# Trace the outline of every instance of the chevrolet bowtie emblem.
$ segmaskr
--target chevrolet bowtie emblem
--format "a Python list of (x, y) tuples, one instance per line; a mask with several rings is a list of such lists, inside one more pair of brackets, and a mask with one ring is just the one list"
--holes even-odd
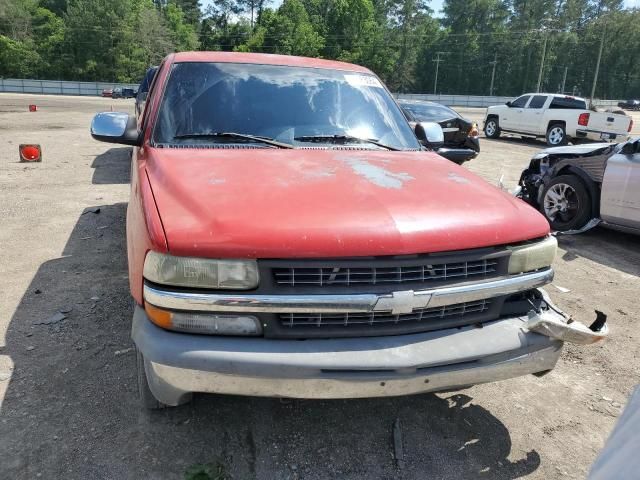
[(379, 297), (374, 307), (373, 311), (391, 311), (393, 315), (412, 313), (414, 309), (423, 308), (427, 307), (431, 299), (432, 294), (426, 293), (420, 293), (416, 294), (412, 289), (407, 291), (402, 291), (394, 292), (389, 295)]

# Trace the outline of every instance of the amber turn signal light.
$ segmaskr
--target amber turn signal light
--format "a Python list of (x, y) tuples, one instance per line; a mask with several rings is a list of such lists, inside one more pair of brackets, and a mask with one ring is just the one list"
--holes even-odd
[(160, 327), (167, 329), (172, 329), (172, 312), (158, 308), (150, 304), (145, 303), (145, 310), (150, 320), (155, 324)]
[(20, 162), (41, 162), (42, 158), (41, 149), (40, 145), (34, 144), (20, 144), (19, 147)]

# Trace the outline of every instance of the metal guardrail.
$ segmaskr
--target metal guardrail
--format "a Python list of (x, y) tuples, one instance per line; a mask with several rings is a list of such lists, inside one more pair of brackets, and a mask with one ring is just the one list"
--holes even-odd
[[(495, 96), (452, 95), (440, 94), (394, 94), (398, 99), (432, 101), (449, 106), (464, 107), (485, 107), (502, 104), (515, 99), (517, 97)], [(620, 100), (601, 100), (595, 99), (593, 103), (598, 107), (615, 107)]]
[(64, 81), (42, 80), (18, 79), (4, 79), (0, 78), (0, 92), (39, 94), (66, 95), (93, 96), (100, 96), (104, 89), (111, 89), (117, 87), (138, 89), (138, 84), (126, 84), (102, 82), (84, 82)]
[[(129, 84), (102, 82), (85, 82), (63, 81), (20, 79), (0, 79), (0, 92), (40, 94), (92, 96), (100, 96), (103, 89), (111, 89), (116, 87), (137, 89), (139, 84)], [(396, 98), (433, 101), (450, 106), (465, 107), (485, 107), (504, 103), (516, 97), (488, 96), (429, 94), (396, 94)], [(601, 107), (617, 106), (618, 100), (595, 100), (594, 105)]]

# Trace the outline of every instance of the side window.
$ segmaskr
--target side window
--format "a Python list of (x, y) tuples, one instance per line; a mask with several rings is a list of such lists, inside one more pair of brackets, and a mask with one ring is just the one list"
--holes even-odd
[(568, 97), (554, 97), (551, 103), (549, 108), (554, 109), (577, 109), (584, 110), (588, 108), (585, 101), (581, 99), (576, 98), (566, 96)]
[(522, 108), (524, 107), (531, 96), (529, 95), (525, 95), (518, 98), (511, 103), (511, 106), (514, 107), (518, 108)]
[(536, 109), (542, 108), (547, 100), (547, 96), (541, 95), (534, 95), (532, 99), (527, 108)]
[(158, 79), (160, 71), (164, 68), (164, 60), (157, 69), (149, 87), (145, 103), (144, 108), (141, 125), (142, 125), (142, 131), (146, 130), (150, 107), (149, 107), (152, 96), (158, 83)]

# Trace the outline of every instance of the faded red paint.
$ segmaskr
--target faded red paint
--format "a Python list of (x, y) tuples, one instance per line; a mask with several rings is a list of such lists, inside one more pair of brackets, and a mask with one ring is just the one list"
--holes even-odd
[(177, 255), (266, 258), (392, 255), (447, 251), (513, 243), (546, 235), (549, 230), (548, 223), (529, 206), (492, 186), (463, 168), (432, 153), (411, 152), (317, 150), (206, 150), (158, 149), (149, 151), (148, 173), (167, 238), (169, 251)]
[(134, 153), (132, 169), (132, 194), (127, 221), (131, 290), (135, 299), (141, 303), (142, 271), (145, 255), (149, 250), (168, 251), (176, 255), (218, 258), (307, 258), (412, 254), (458, 250), (516, 243), (548, 235), (549, 225), (537, 211), (461, 167), (430, 152), (278, 149), (157, 149), (149, 146), (150, 133), (157, 114), (168, 72), (173, 62), (200, 61), (266, 63), (359, 71), (369, 71), (364, 68), (338, 62), (294, 57), (216, 52), (171, 54), (161, 66), (147, 104), (143, 123), (144, 145)]

